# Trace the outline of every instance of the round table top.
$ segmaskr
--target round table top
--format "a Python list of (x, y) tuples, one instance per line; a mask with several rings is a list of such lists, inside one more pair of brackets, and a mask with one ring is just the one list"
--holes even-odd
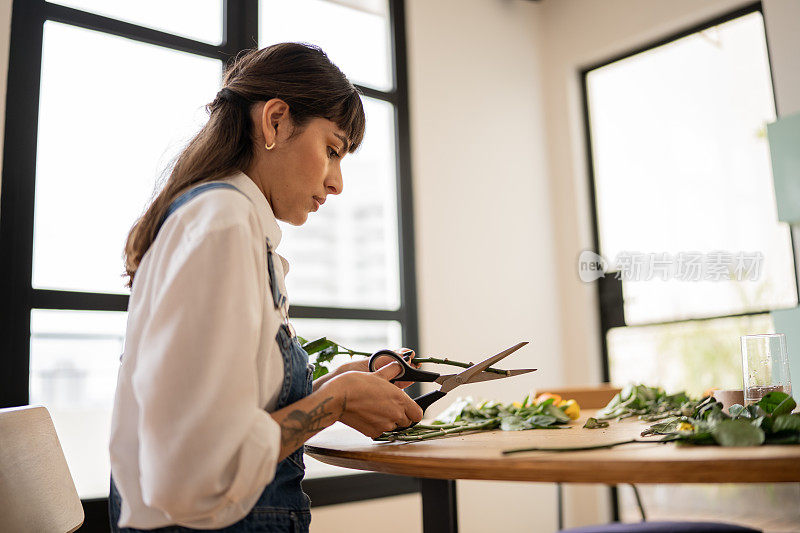
[(318, 434), (306, 444), (306, 453), (319, 460), (332, 465), (356, 469), (428, 478), (451, 479), (511, 480), (549, 482), (606, 483), (700, 483), (723, 482), (800, 482), (800, 445), (725, 448), (717, 446), (680, 446), (653, 442), (627, 444), (615, 448), (572, 452), (530, 452), (502, 455), (503, 450), (530, 447), (550, 447), (600, 444), (638, 438), (642, 430), (652, 424), (634, 419), (611, 421), (609, 428), (586, 429), (582, 427), (587, 417), (593, 415), (595, 411), (587, 411), (567, 429), (533, 430), (506, 432), (498, 430), (451, 436), (415, 442), (376, 442), (339, 423)]

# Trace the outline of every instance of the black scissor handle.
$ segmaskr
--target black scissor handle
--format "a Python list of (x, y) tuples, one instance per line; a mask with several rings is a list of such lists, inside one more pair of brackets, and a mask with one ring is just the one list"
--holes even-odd
[(407, 363), (404, 357), (393, 351), (384, 349), (376, 352), (370, 357), (368, 367), (371, 373), (377, 371), (376, 364), (379, 357), (390, 357), (400, 365), (402, 372), (390, 380), (388, 380), (392, 383), (399, 381), (428, 382), (433, 382), (441, 375), (438, 373), (425, 371), (414, 368)]
[[(447, 394), (439, 390), (435, 390), (414, 399), (414, 400), (420, 407), (424, 413), (427, 408), (432, 404), (442, 398)], [(410, 428), (415, 426), (419, 422), (414, 422), (408, 426), (394, 429), (394, 431), (402, 431)]]

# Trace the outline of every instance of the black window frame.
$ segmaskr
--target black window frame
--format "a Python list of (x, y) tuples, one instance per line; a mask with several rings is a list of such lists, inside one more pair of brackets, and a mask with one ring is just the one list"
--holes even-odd
[[(2, 181), (0, 185), (0, 338), (0, 408), (28, 405), (29, 401), (30, 343), (30, 318), (32, 309), (110, 311), (126, 311), (129, 297), (125, 295), (36, 289), (32, 288), (32, 267), (35, 179), (43, 29), (45, 21), (54, 21), (226, 62), (242, 50), (258, 46), (258, 0), (223, 0), (223, 36), (221, 44), (215, 45), (41, 0), (13, 0), (6, 107)], [(397, 310), (304, 306), (292, 306), (292, 317), (397, 321), (402, 325), (404, 346), (418, 346), (418, 331), (407, 68), (404, 0), (388, 0), (394, 88), (386, 91), (360, 85), (356, 86), (365, 96), (393, 104), (395, 110), (396, 160), (396, 183), (401, 304)], [(419, 481), (414, 478), (375, 473), (309, 479), (303, 485), (311, 497), (313, 507), (419, 492)], [(107, 498), (83, 500), (86, 518), (82, 531), (108, 531)]]
[[(762, 3), (757, 1), (720, 15), (712, 17), (679, 31), (582, 68), (579, 70), (585, 147), (592, 227), (593, 250), (600, 254), (599, 227), (593, 147), (592, 141), (588, 93), (588, 73), (616, 62), (670, 43), (746, 15), (758, 12), (764, 17)], [(602, 377), (604, 382), (611, 382), (607, 336), (611, 329), (621, 327), (643, 327), (690, 322), (698, 322), (721, 319), (768, 314), (775, 309), (763, 309), (722, 315), (632, 324), (627, 324), (625, 318), (622, 279), (617, 279), (616, 272), (606, 272), (605, 276), (597, 279), (597, 289), (599, 313)], [(611, 487), (612, 519), (616, 521), (620, 520), (618, 495), (615, 487)], [(767, 55), (773, 89), (772, 94), (777, 115), (778, 107), (775, 99), (774, 78), (769, 49), (769, 41), (765, 24), (765, 38), (767, 45)], [(800, 306), (800, 281), (795, 267), (795, 292)], [(794, 228), (789, 224), (792, 257), (796, 258), (793, 234)]]

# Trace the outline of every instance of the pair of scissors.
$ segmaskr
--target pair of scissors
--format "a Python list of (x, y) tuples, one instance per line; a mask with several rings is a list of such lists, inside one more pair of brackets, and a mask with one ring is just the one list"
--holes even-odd
[[(381, 350), (372, 354), (369, 360), (369, 370), (375, 373), (378, 358), (388, 357), (399, 363), (401, 370), (399, 374), (389, 381), (393, 383), (397, 381), (434, 382), (441, 385), (439, 389), (413, 399), (424, 412), (429, 406), (460, 385), (510, 377), (535, 371), (537, 369), (521, 369), (507, 370), (502, 373), (485, 372), (487, 368), (529, 343), (525, 340), (497, 354), (471, 366), (465, 370), (457, 374), (442, 375), (438, 373), (416, 369), (407, 363), (404, 357), (391, 350)], [(396, 431), (407, 429), (417, 424), (414, 423), (408, 426), (394, 430)]]

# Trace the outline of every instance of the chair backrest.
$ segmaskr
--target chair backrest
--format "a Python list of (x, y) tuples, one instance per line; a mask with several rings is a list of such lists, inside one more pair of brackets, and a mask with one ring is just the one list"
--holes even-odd
[(80, 527), (84, 519), (84, 512), (49, 413), (46, 408), (39, 406), (26, 406), (0, 410), (0, 531), (27, 532), (46, 532), (71, 533)]

